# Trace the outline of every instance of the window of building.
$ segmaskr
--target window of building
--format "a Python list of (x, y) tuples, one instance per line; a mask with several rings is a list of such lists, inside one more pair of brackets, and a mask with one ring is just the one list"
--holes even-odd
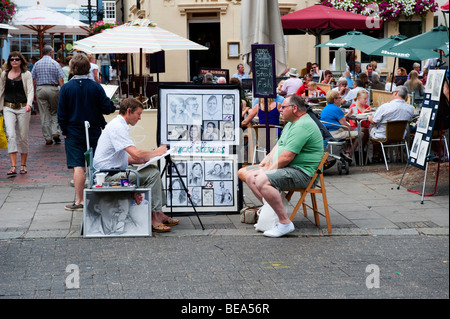
[(116, 21), (116, 5), (115, 1), (103, 1), (103, 10), (104, 12), (103, 21), (108, 23), (112, 23)]
[[(24, 57), (29, 61), (31, 57), (35, 57), (39, 59), (40, 55), (39, 48), (39, 43), (38, 38), (36, 34), (24, 34), (22, 35), (15, 35), (9, 40), (10, 48), (10, 52), (15, 51), (21, 52)], [(56, 53), (61, 45), (61, 38), (58, 36), (53, 36), (45, 34), (44, 39), (44, 45), (51, 45), (54, 49)], [(65, 44), (72, 43), (77, 40), (77, 35), (64, 35), (63, 40)], [(64, 53), (66, 57), (73, 54), (69, 50)]]

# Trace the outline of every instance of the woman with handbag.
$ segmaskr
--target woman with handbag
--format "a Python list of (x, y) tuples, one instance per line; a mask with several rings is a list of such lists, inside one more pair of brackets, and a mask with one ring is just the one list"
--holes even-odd
[(8, 141), (8, 149), (11, 165), (10, 169), (7, 175), (17, 175), (17, 153), (20, 153), (21, 161), (20, 170), (20, 174), (27, 174), (26, 166), (29, 148), (28, 139), (29, 125), (31, 114), (31, 106), (33, 102), (34, 95), (33, 80), (30, 72), (27, 68), (28, 63), (20, 52), (15, 51), (10, 53), (7, 61), (3, 66), (4, 71), (0, 78), (0, 111), (3, 111), (5, 128)]

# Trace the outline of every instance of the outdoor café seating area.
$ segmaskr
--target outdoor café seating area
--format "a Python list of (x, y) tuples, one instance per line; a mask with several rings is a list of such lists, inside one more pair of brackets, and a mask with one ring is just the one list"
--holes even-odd
[[(352, 115), (346, 120), (353, 121), (357, 124), (358, 136), (358, 145), (356, 159), (352, 164), (361, 166), (369, 164), (368, 158), (371, 158), (371, 154), (366, 154), (372, 152), (372, 148), (368, 145), (362, 149), (362, 142), (361, 138), (362, 134), (361, 122), (367, 120), (368, 116), (374, 114), (379, 106), (390, 101), (392, 97), (392, 92), (372, 89), (370, 87), (366, 90), (369, 92), (369, 102), (371, 112), (357, 115)], [(264, 126), (259, 124), (259, 119), (256, 115), (247, 127), (246, 134), (249, 138), (248, 145), (248, 164), (255, 163), (255, 150), (261, 149), (265, 149), (265, 133)], [(325, 95), (306, 98), (306, 105), (310, 107), (316, 116), (320, 119), (320, 115), (322, 111), (327, 104)], [(404, 136), (409, 148), (410, 147), (415, 134), (410, 132), (410, 125), (414, 125), (420, 113), (421, 106), (416, 104), (414, 110), (415, 116), (412, 122), (406, 128), (409, 133)], [(399, 160), (403, 161), (407, 160), (407, 153), (403, 153), (400, 148), (392, 150), (399, 154), (391, 154), (391, 161), (395, 161)], [(276, 128), (272, 124), (271, 129), (271, 145), (275, 145), (277, 138)], [(331, 84), (318, 84), (318, 86), (326, 93), (333, 88)], [(349, 105), (340, 107), (346, 115), (349, 111)], [(252, 100), (252, 92), (247, 90), (246, 95), (250, 102)], [(414, 99), (411, 93), (407, 101), (409, 104)], [(280, 115), (279, 126), (283, 127), (283, 121)], [(278, 96), (279, 100), (282, 101), (282, 97)]]
[[(120, 88), (116, 95), (116, 104), (120, 102), (119, 96), (125, 97), (132, 96), (139, 98), (146, 108), (143, 115), (143, 122), (141, 126), (145, 128), (156, 128), (158, 120), (158, 86), (162, 84), (168, 85), (193, 84), (189, 82), (155, 82), (153, 77), (130, 76), (125, 81), (121, 81)], [(368, 103), (372, 112), (349, 116), (346, 120), (355, 122), (358, 137), (352, 139), (348, 138), (347, 143), (358, 142), (351, 165), (363, 166), (372, 163), (372, 157), (374, 144), (371, 140), (363, 147), (361, 122), (366, 121), (369, 116), (374, 114), (379, 106), (390, 101), (392, 97), (391, 91), (372, 89), (369, 85), (366, 89), (369, 93)], [(244, 165), (251, 165), (259, 162), (265, 155), (267, 151), (266, 142), (266, 130), (265, 125), (261, 123), (257, 114), (247, 125), (242, 127), (244, 140)], [(408, 151), (411, 147), (414, 139), (414, 127), (420, 113), (422, 100), (418, 101), (414, 99), (414, 94), (409, 94), (407, 99), (408, 103), (414, 106), (414, 119), (403, 129), (407, 131), (402, 141), (396, 141), (396, 147), (386, 148), (388, 162), (395, 162), (399, 161), (406, 162), (408, 158)], [(305, 98), (306, 105), (311, 108), (315, 115), (320, 119), (320, 114), (327, 104), (326, 97), (323, 93)], [(243, 82), (241, 89), (243, 94), (243, 101), (249, 110), (260, 101), (253, 97), (252, 84), (251, 78)], [(280, 114), (278, 123), (270, 123), (270, 147), (275, 146), (284, 124)], [(149, 132), (143, 142), (146, 147), (153, 148), (157, 146), (156, 138), (149, 138), (156, 135)], [(334, 84), (319, 83), (318, 86), (325, 94), (334, 88)], [(349, 103), (340, 107), (346, 115), (349, 111)], [(280, 106), (284, 97), (278, 95), (276, 100)], [(277, 78), (278, 84), (288, 78)], [(113, 79), (110, 84), (119, 83)], [(249, 115), (246, 111), (242, 119)], [(448, 129), (443, 135), (448, 137)], [(333, 145), (330, 153), (334, 154)], [(143, 85), (145, 90), (139, 90)], [(388, 165), (386, 161), (386, 168), (388, 171)], [(218, 86), (221, 84), (213, 84)]]

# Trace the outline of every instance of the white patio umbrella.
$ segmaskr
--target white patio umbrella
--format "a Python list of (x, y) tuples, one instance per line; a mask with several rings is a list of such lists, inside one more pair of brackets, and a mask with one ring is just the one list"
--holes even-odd
[(15, 30), (17, 30), (17, 28), (11, 25), (7, 24), (0, 23), (0, 29)]
[(268, 0), (264, 1), (256, 0), (244, 0), (241, 5), (241, 25), (240, 34), (242, 45), (242, 54), (244, 58), (244, 62), (248, 64), (251, 69), (251, 44), (275, 44), (276, 70), (277, 75), (283, 74), (287, 67), (287, 61), (285, 49), (285, 43), (279, 7), (278, 0)]
[[(153, 53), (158, 51), (183, 50), (207, 50), (208, 48), (198, 44), (183, 37), (156, 26), (157, 24), (147, 19), (137, 19), (130, 22), (114, 28), (104, 30), (103, 32), (75, 42), (73, 46), (73, 49), (93, 54), (106, 53), (140, 53), (140, 79), (142, 80), (142, 58), (143, 54)], [(142, 82), (141, 83), (141, 95), (142, 93)]]
[(88, 34), (89, 26), (86, 24), (69, 16), (63, 14), (41, 5), (38, 5), (18, 10), (11, 22), (13, 26), (17, 27), (17, 30), (12, 30), (11, 34), (32, 34), (37, 33), (39, 41), (40, 54), (42, 58), (42, 53), (44, 33), (53, 33), (76, 34), (84, 35)]
[(157, 51), (182, 50), (207, 50), (208, 48), (198, 44), (174, 33), (168, 31), (159, 27), (153, 22), (147, 19), (138, 19), (114, 28), (104, 30), (103, 32), (75, 42), (73, 48), (85, 52), (94, 54), (103, 53), (141, 53), (153, 53)]
[[(242, 54), (244, 58), (244, 62), (248, 64), (251, 69), (252, 61), (251, 62), (252, 52), (251, 48), (252, 44), (273, 44), (275, 48), (276, 70), (276, 75), (281, 75), (287, 68), (287, 61), (285, 49), (285, 43), (278, 0), (268, 0), (264, 1), (258, 0), (244, 0), (241, 5), (241, 25), (240, 34), (242, 45)], [(266, 136), (266, 147), (268, 153), (270, 150), (270, 132), (268, 120), (268, 106), (265, 102)]]

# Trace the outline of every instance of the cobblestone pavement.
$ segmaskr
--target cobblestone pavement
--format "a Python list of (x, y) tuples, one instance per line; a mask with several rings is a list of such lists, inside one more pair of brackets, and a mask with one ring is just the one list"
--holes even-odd
[[(220, 298), (243, 299), (316, 298), (449, 298), (448, 237), (440, 236), (382, 236), (314, 237), (284, 238), (275, 240), (262, 237), (201, 236), (175, 238), (171, 237), (105, 239), (46, 239), (24, 240), (16, 239), (0, 241), (0, 298), (136, 298), (213, 299)], [(71, 288), (76, 282), (74, 268), (79, 273), (79, 287)], [(379, 289), (375, 277), (376, 273), (379, 269)]]

